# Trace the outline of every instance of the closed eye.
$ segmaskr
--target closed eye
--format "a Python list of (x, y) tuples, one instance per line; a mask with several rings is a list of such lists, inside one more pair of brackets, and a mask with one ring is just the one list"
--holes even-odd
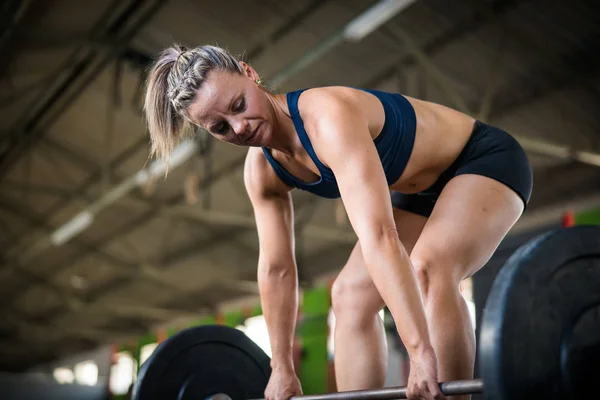
[(220, 134), (224, 134), (228, 131), (229, 127), (228, 123), (226, 122), (222, 122), (211, 126), (210, 130), (215, 133)]
[[(219, 134), (226, 134), (229, 129), (229, 124), (223, 121), (215, 124), (210, 127), (210, 131)], [(238, 101), (233, 104), (232, 111), (235, 113), (239, 113), (245, 111), (246, 105), (245, 98), (241, 97)]]

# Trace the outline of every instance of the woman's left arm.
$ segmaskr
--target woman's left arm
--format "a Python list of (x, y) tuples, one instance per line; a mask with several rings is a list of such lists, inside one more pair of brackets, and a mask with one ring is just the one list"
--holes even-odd
[(403, 321), (397, 325), (398, 332), (412, 359), (416, 359), (425, 354), (429, 355), (432, 351), (421, 293), (407, 252), (399, 239), (393, 215), (389, 190), (384, 171), (376, 148), (368, 130), (366, 117), (359, 107), (347, 101), (325, 95), (311, 100), (308, 112), (314, 118), (309, 118), (307, 129), (311, 130), (315, 150), (319, 156), (334, 172), (350, 222), (358, 237), (366, 266), (373, 281), (384, 301), (397, 321)]

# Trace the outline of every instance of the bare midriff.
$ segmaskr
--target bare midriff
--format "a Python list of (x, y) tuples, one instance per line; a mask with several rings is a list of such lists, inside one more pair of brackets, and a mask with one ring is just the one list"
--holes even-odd
[(439, 177), (457, 158), (465, 146), (470, 137), (474, 127), (475, 119), (465, 114), (441, 105), (407, 97), (415, 110), (417, 126), (414, 146), (408, 163), (399, 179), (389, 187), (393, 190), (404, 193), (415, 193), (429, 188)]

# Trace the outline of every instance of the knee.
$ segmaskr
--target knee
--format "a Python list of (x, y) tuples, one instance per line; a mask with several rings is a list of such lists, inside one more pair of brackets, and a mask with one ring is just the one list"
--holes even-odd
[(365, 290), (359, 282), (346, 278), (346, 279), (340, 277), (334, 281), (331, 290), (331, 300), (333, 309), (336, 315), (336, 319), (343, 316), (348, 313), (351, 313), (354, 307), (361, 302), (358, 299)]
[(331, 303), (336, 317), (336, 321), (345, 321), (355, 324), (359, 324), (363, 321), (369, 320), (376, 315), (383, 306), (383, 302), (372, 282), (359, 279), (352, 279), (352, 277), (338, 277), (333, 284), (331, 290)]
[(458, 294), (459, 286), (459, 279), (454, 277), (452, 271), (456, 269), (453, 266), (441, 259), (437, 259), (434, 257), (421, 257), (417, 256), (412, 259), (413, 268), (424, 299), (426, 301), (437, 293), (446, 292), (449, 290), (455, 290)]

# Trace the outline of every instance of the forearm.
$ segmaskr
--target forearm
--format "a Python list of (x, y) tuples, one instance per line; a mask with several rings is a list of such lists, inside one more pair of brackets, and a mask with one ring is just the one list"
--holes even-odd
[(288, 266), (282, 267), (276, 267), (261, 265), (258, 271), (258, 282), (262, 308), (269, 335), (272, 354), (271, 365), (273, 369), (282, 368), (293, 369), (292, 349), (298, 308), (298, 287), (296, 269)]
[(405, 346), (411, 358), (431, 349), (431, 343), (421, 294), (416, 277), (411, 264), (409, 256), (396, 237), (385, 237), (364, 244), (362, 249), (367, 269), (382, 298), (394, 317), (399, 335)]

